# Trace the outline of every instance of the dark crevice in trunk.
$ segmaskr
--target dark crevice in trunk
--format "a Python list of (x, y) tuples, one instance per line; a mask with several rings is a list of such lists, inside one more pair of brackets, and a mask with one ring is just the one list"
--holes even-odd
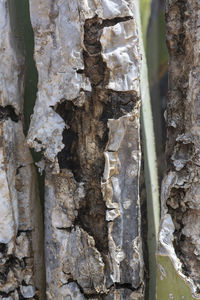
[[(108, 249), (107, 240), (107, 224), (105, 218), (106, 209), (101, 192), (101, 179), (104, 169), (104, 157), (103, 152), (107, 141), (107, 137), (104, 132), (107, 131), (106, 125), (101, 122), (98, 116), (94, 117), (94, 110), (99, 107), (101, 109), (102, 106), (95, 95), (95, 100), (90, 94), (87, 99), (88, 103), (87, 108), (77, 108), (72, 102), (67, 101), (59, 106), (56, 111), (58, 112), (60, 108), (65, 114), (61, 116), (66, 120), (67, 124), (70, 128), (65, 130), (63, 136), (63, 141), (65, 144), (65, 148), (59, 153), (58, 158), (59, 164), (61, 168), (68, 168), (72, 171), (76, 180), (84, 182), (86, 194), (85, 198), (81, 203), (77, 218), (75, 223), (79, 225), (91, 235), (94, 237), (97, 247), (107, 253)], [(93, 148), (90, 147), (93, 142)], [(62, 109), (63, 105), (66, 109)]]
[(0, 244), (0, 253), (2, 253), (2, 254), (6, 252), (7, 248), (7, 244), (1, 243)]
[(67, 284), (69, 284), (71, 282), (77, 283), (76, 284), (78, 287), (80, 291), (84, 296), (87, 299), (99, 299), (104, 300), (107, 294), (103, 293), (101, 294), (97, 293), (93, 294), (86, 294), (83, 289), (77, 281), (78, 280), (75, 280), (71, 278), (71, 279), (68, 280)]
[(69, 234), (72, 230), (72, 227), (56, 227), (56, 229), (63, 231), (69, 232)]
[(4, 283), (6, 283), (7, 279), (7, 276), (11, 268), (15, 267), (17, 263), (18, 265), (19, 263), (19, 261), (15, 258), (12, 256), (8, 256), (5, 263), (2, 266), (1, 264), (0, 271), (0, 280), (1, 284)]
[(118, 17), (111, 19), (102, 20), (102, 22), (100, 26), (101, 28), (113, 26), (119, 23), (128, 21), (134, 18), (130, 16), (126, 16), (124, 17)]
[(128, 289), (132, 291), (136, 291), (140, 289), (142, 287), (140, 287), (136, 289), (129, 283), (125, 283), (121, 284), (119, 283), (115, 283), (115, 285), (114, 285), (116, 289)]
[(83, 71), (78, 70), (78, 73), (84, 73), (89, 78), (92, 88), (92, 92), (85, 92), (85, 102), (81, 107), (77, 107), (74, 103), (76, 99), (73, 101), (64, 100), (53, 109), (64, 119), (67, 125), (63, 133), (63, 142), (65, 146), (63, 150), (58, 154), (58, 160), (60, 168), (66, 168), (71, 170), (77, 182), (83, 182), (85, 190), (85, 198), (81, 201), (77, 217), (74, 224), (79, 226), (94, 238), (96, 247), (101, 254), (105, 264), (106, 273), (109, 273), (108, 254), (109, 249), (108, 244), (108, 232), (106, 217), (106, 207), (101, 190), (101, 180), (103, 175), (105, 162), (104, 157), (104, 153), (108, 139), (108, 130), (107, 123), (108, 119), (116, 119), (132, 111), (138, 99), (133, 93), (127, 92), (118, 92), (106, 89), (109, 79), (109, 70), (103, 60), (101, 53), (100, 37), (104, 26), (111, 26), (123, 21), (129, 20), (131, 18), (118, 18), (103, 22), (96, 16), (85, 21), (85, 26), (84, 43), (85, 49), (83, 52), (84, 63), (85, 67)]
[(18, 122), (20, 119), (20, 115), (17, 115), (15, 111), (15, 108), (13, 106), (9, 105), (8, 105), (4, 107), (2, 106), (0, 106), (0, 122), (9, 118), (13, 121), (16, 122)]
[(121, 283), (115, 283), (110, 286), (107, 292), (108, 293), (100, 293), (86, 294), (83, 289), (77, 281), (72, 278), (70, 279), (69, 279), (67, 283), (63, 285), (65, 285), (68, 284), (72, 282), (76, 283), (80, 291), (84, 296), (87, 299), (97, 299), (102, 300), (106, 299), (106, 297), (110, 294), (111, 294), (116, 290), (121, 290), (119, 289), (125, 290), (123, 289), (129, 290), (135, 292), (140, 291), (142, 287), (143, 286), (139, 286), (136, 290), (130, 283), (119, 284)]

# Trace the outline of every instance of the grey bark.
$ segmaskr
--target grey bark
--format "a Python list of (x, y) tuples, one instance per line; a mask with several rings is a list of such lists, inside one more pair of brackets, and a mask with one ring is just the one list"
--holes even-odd
[(139, 191), (140, 161), (140, 91), (139, 87), (140, 73), (139, 69), (141, 56), (139, 52), (138, 33), (133, 1), (64, 1), (54, 2), (35, 0), (30, 0), (31, 19), (35, 37), (35, 58), (39, 77), (37, 98), (28, 136), (28, 143), (38, 151), (44, 151), (44, 160), (38, 164), (41, 169), (44, 167), (46, 175), (45, 208), (45, 238), (47, 295), (48, 299), (98, 299), (142, 299), (144, 286)]
[(186, 299), (199, 298), (200, 279), (200, 254), (199, 231), (200, 218), (199, 215), (199, 160), (200, 156), (199, 113), (199, 91), (200, 93), (199, 81), (199, 1), (168, 1), (166, 3), (167, 37), (167, 41), (169, 52), (169, 94), (167, 110), (167, 143), (166, 147), (167, 167), (168, 171), (166, 176), (163, 181), (161, 198), (162, 204), (162, 220), (160, 232), (160, 242), (159, 255), (167, 255), (172, 261), (174, 267), (179, 275), (191, 289), (191, 298)]
[(15, 1), (0, 1), (0, 78), (0, 164), (1, 168), (0, 179), (0, 295), (1, 299), (20, 299), (21, 297), (35, 299), (44, 299), (44, 284), (42, 220), (37, 185), (37, 179), (32, 159), (25, 141), (22, 118), (24, 85), (23, 87), (24, 75), (24, 56), (19, 29), (17, 21), (16, 6)]
[[(144, 299), (144, 269), (141, 232), (141, 214), (139, 190), (141, 156), (140, 141), (140, 111), (141, 85), (146, 79), (146, 71), (143, 64), (141, 69), (142, 48), (138, 9), (138, 4), (131, 0), (88, 0), (66, 1), (30, 0), (30, 14), (34, 35), (34, 56), (38, 73), (38, 93), (26, 141), (24, 134), (23, 102), (25, 77), (25, 54), (20, 28), (17, 1), (11, 0), (0, 0), (0, 137), (0, 206), (0, 299), (45, 299), (45, 283), (47, 299), (130, 299), (139, 300)], [(39, 200), (36, 173), (27, 144), (38, 152), (42, 152), (43, 158), (37, 164), (39, 171), (45, 173), (45, 238), (42, 234), (42, 220)], [(46, 280), (44, 274), (43, 246), (45, 240), (45, 249)]]

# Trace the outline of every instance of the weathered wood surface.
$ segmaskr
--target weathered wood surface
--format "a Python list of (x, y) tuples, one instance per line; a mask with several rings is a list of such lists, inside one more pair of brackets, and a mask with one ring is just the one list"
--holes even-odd
[[(162, 204), (162, 220), (160, 232), (158, 258), (159, 262), (158, 281), (158, 300), (165, 299), (170, 296), (171, 299), (193, 299), (200, 298), (199, 292), (200, 284), (200, 247), (199, 230), (200, 226), (199, 207), (200, 202), (199, 191), (199, 182), (200, 170), (199, 166), (200, 150), (199, 103), (199, 94), (200, 90), (199, 79), (200, 64), (199, 49), (200, 26), (199, 11), (199, 1), (173, 1), (167, 0), (166, 5), (167, 35), (167, 40), (170, 58), (169, 63), (169, 95), (167, 111), (167, 143), (166, 148), (168, 173), (163, 181), (161, 198)], [(184, 288), (177, 294), (177, 287), (184, 284)], [(169, 265), (171, 269), (171, 274), (174, 274), (173, 267), (176, 272), (176, 277), (169, 275)], [(172, 261), (171, 265), (169, 259)]]
[(143, 299), (143, 264), (140, 227), (139, 177), (140, 173), (140, 135), (139, 120), (140, 116), (139, 67), (141, 57), (139, 51), (137, 25), (135, 19), (133, 1), (114, 1), (110, 0), (94, 1), (66, 1), (30, 0), (30, 12), (35, 38), (35, 57), (39, 78), (37, 99), (28, 136), (28, 143), (38, 151), (43, 151), (45, 160), (39, 164), (45, 166), (46, 180), (45, 205), (45, 235), (47, 290), (48, 299), (116, 299)]
[(0, 166), (1, 170), (0, 175), (0, 299), (22, 299), (43, 299), (44, 294), (43, 283), (43, 266), (42, 227), (40, 207), (37, 188), (37, 181), (32, 159), (25, 141), (22, 123), (23, 99), (24, 61), (24, 57), (19, 36), (18, 27), (16, 20), (16, 7), (14, 1), (1, 0), (0, 3)]

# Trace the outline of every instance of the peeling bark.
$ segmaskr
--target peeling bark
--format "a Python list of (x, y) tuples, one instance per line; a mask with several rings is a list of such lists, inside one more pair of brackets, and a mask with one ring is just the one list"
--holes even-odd
[(0, 295), (1, 299), (24, 299), (28, 298), (35, 299), (43, 299), (44, 293), (43, 263), (42, 234), (42, 224), (40, 207), (37, 186), (37, 181), (32, 159), (25, 141), (23, 130), (22, 119), (23, 101), (24, 58), (20, 40), (18, 33), (18, 25), (16, 22), (16, 5), (14, 1), (1, 0), (0, 3), (0, 17), (1, 21), (0, 28), (0, 94), (0, 165), (1, 169), (0, 176), (0, 280)]
[[(181, 1), (167, 1), (166, 8), (167, 32), (167, 40), (170, 58), (169, 65), (169, 97), (167, 111), (167, 140), (166, 153), (167, 157), (168, 173), (163, 181), (161, 198), (162, 202), (162, 220), (160, 232), (160, 240), (159, 255), (169, 257), (172, 261), (180, 280), (184, 281), (185, 285), (190, 287), (190, 295), (185, 296), (188, 299), (199, 298), (200, 282), (200, 275), (199, 271), (200, 267), (199, 218), (199, 160), (200, 150), (199, 127), (199, 5), (198, 1)], [(164, 268), (165, 265), (160, 265)]]
[(139, 188), (140, 160), (139, 112), (140, 108), (139, 71), (140, 59), (137, 26), (134, 15), (133, 0), (105, 1), (63, 1), (55, 2), (36, 0), (30, 0), (31, 19), (35, 37), (35, 57), (39, 78), (37, 99), (28, 135), (28, 144), (37, 151), (43, 151), (44, 161), (39, 163), (40, 166), (44, 165), (46, 175), (45, 216), (46, 229), (45, 238), (47, 284), (47, 299), (53, 299), (119, 299), (142, 299), (144, 286), (143, 277), (143, 262), (141, 245)]

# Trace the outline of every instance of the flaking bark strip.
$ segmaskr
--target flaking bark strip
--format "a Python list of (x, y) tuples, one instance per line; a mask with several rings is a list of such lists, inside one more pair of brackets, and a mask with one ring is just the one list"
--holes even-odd
[[(190, 294), (187, 290), (187, 299), (199, 298), (200, 282), (200, 259), (199, 226), (200, 222), (199, 213), (199, 159), (200, 155), (199, 116), (199, 41), (200, 34), (199, 27), (199, 4), (196, 2), (191, 2), (183, 1), (167, 1), (166, 6), (167, 34), (167, 40), (170, 58), (169, 63), (169, 96), (167, 110), (167, 140), (166, 151), (168, 172), (163, 181), (162, 188), (162, 220), (160, 232), (160, 246), (159, 251), (160, 259), (164, 261), (163, 255), (169, 257), (173, 263), (172, 265), (187, 288), (190, 287)], [(166, 231), (171, 238), (165, 241)], [(164, 283), (170, 280), (166, 277)], [(163, 288), (161, 280), (159, 285)], [(173, 297), (174, 291), (170, 291)], [(165, 259), (166, 269), (168, 266)], [(164, 262), (161, 267), (165, 267)]]
[[(126, 284), (142, 295), (143, 273), (143, 266), (140, 236), (140, 212), (138, 194), (138, 183), (140, 164), (139, 129), (139, 70), (140, 58), (138, 50), (137, 29), (133, 14), (133, 1), (120, 1), (117, 5), (112, 1), (103, 0), (92, 4), (85, 1), (77, 1), (52, 4), (45, 0), (38, 8), (39, 0), (30, 1), (32, 23), (35, 36), (35, 57), (39, 75), (38, 96), (31, 123), (28, 139), (29, 145), (35, 147), (37, 151), (44, 150), (46, 177), (46, 199), (45, 203), (46, 235), (45, 239), (47, 278), (47, 299), (63, 299), (67, 296), (72, 297), (74, 288), (79, 290), (77, 298), (104, 299), (115, 283)], [(115, 193), (115, 200), (119, 206), (119, 214), (114, 221), (110, 219), (114, 208), (107, 203), (113, 200), (104, 194), (108, 192), (107, 179), (103, 179), (106, 169), (109, 173), (109, 177), (120, 193), (111, 186)], [(119, 163), (119, 175), (111, 172), (105, 157), (110, 143), (109, 136), (118, 147), (113, 154)], [(113, 120), (120, 136), (120, 141), (109, 133), (108, 122), (111, 128)], [(129, 233), (125, 213), (135, 231)], [(125, 250), (127, 243), (131, 252)], [(131, 265), (126, 275), (125, 268)], [(124, 222), (127, 228), (122, 228)], [(132, 223), (132, 214), (135, 215)]]
[(0, 165), (1, 169), (0, 176), (0, 265), (0, 295), (1, 299), (18, 299), (22, 298), (43, 299), (44, 293), (43, 268), (43, 257), (42, 244), (42, 235), (41, 214), (34, 167), (23, 133), (23, 128), (21, 118), (23, 107), (24, 60), (19, 31), (19, 25), (16, 10), (16, 1), (0, 1), (0, 17), (1, 21), (0, 34), (1, 37), (0, 42), (0, 107)]

